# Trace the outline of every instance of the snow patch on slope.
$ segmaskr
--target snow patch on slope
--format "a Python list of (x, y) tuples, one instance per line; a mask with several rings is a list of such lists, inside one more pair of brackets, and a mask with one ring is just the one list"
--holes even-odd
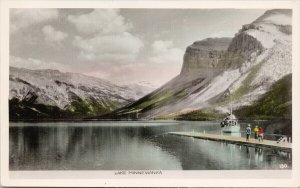
[(291, 25), (292, 23), (292, 18), (291, 20), (292, 13), (291, 9), (272, 9), (274, 10), (269, 10), (267, 11), (260, 17), (256, 20), (255, 19), (254, 23), (264, 23), (280, 25)]
[[(250, 57), (244, 61), (238, 69), (230, 69), (215, 77), (206, 88), (197, 93), (190, 95), (188, 102), (186, 101), (180, 103), (185, 109), (192, 108), (196, 109), (210, 107), (215, 104), (210, 104), (209, 100), (221, 94), (229, 91), (232, 94), (245, 84), (244, 82), (246, 78), (251, 80), (246, 80), (250, 83), (247, 89), (248, 91), (238, 98), (232, 101), (233, 108), (237, 109), (241, 106), (250, 105), (254, 101), (260, 98), (265, 93), (268, 91), (272, 84), (286, 75), (292, 73), (292, 44), (291, 40), (292, 36), (287, 32), (282, 31), (281, 25), (289, 25), (291, 22), (291, 18), (289, 14), (279, 15), (283, 12), (276, 10), (274, 15), (272, 10), (265, 15), (253, 22), (254, 25), (248, 25), (238, 34), (245, 34), (250, 35), (260, 42), (265, 49), (259, 54), (252, 53)], [(220, 111), (225, 112), (229, 112), (229, 103), (227, 104), (218, 104), (215, 108)], [(251, 71), (256, 71), (252, 74), (253, 78), (247, 78)], [(253, 70), (254, 66), (258, 66), (257, 70)], [(189, 101), (191, 105), (187, 105)]]
[(196, 104), (200, 105), (205, 102), (219, 94), (226, 91), (232, 83), (238, 79), (241, 75), (239, 69), (234, 69), (236, 70), (232, 70), (226, 71), (214, 78), (204, 91), (202, 91), (196, 94), (190, 96), (193, 100), (192, 104)]

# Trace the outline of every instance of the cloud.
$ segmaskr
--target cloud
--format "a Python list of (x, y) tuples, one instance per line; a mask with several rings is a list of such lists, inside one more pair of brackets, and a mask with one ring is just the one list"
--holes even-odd
[(44, 35), (46, 43), (50, 45), (56, 44), (60, 44), (61, 41), (65, 39), (68, 35), (66, 33), (56, 30), (50, 25), (47, 25), (42, 28), (42, 31)]
[(120, 15), (118, 9), (97, 9), (88, 14), (76, 15), (69, 15), (67, 19), (72, 23), (76, 25), (75, 26), (80, 33), (89, 35), (97, 33), (98, 34), (115, 34), (122, 33), (129, 30), (132, 26), (130, 22), (126, 21), (123, 16)]
[(83, 60), (89, 61), (93, 61), (99, 63), (122, 63), (124, 64), (129, 63), (135, 60), (140, 50), (144, 45), (140, 38), (136, 36), (129, 32), (131, 25), (129, 21), (126, 21), (124, 17), (120, 14), (118, 9), (97, 9), (87, 14), (75, 15), (69, 15), (67, 19), (74, 24), (81, 36), (76, 36), (72, 44), (80, 50), (78, 57)]
[(13, 33), (19, 30), (35, 24), (54, 19), (58, 18), (58, 10), (56, 9), (11, 9), (10, 12), (10, 32)]
[(164, 63), (176, 65), (181, 66), (182, 64), (184, 52), (180, 49), (173, 46), (173, 42), (171, 41), (169, 41), (157, 40), (153, 42), (152, 47), (152, 57), (149, 58), (150, 62), (162, 64)]
[(127, 32), (116, 35), (98, 35), (92, 38), (87, 39), (77, 36), (74, 41), (73, 44), (81, 50), (80, 54), (80, 58), (91, 61), (98, 60), (102, 61), (103, 63), (118, 62), (126, 61), (125, 63), (129, 61), (133, 61), (136, 57), (140, 49), (143, 45), (142, 41), (138, 38)]
[(10, 56), (10, 60), (9, 65), (15, 67), (31, 69), (54, 69), (66, 72), (67, 71), (71, 69), (66, 65), (55, 62), (45, 61), (37, 59), (31, 58), (22, 58), (14, 56)]

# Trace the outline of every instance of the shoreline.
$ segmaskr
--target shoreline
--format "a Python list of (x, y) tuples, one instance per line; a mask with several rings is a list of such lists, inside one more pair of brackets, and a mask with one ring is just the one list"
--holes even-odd
[[(35, 123), (42, 122), (94, 122), (99, 121), (99, 122), (118, 121), (126, 121), (130, 122), (149, 121), (184, 121), (197, 122), (195, 121), (203, 122), (207, 121), (216, 122), (222, 121), (224, 119), (203, 120), (199, 120), (183, 119), (138, 119), (91, 119), (80, 118), (76, 119), (9, 119), (9, 122), (37, 122)], [(255, 121), (265, 122), (284, 121), (284, 120), (289, 121), (293, 120), (292, 119), (284, 118), (262, 119), (246, 118), (241, 118), (240, 117), (239, 122), (257, 122)]]

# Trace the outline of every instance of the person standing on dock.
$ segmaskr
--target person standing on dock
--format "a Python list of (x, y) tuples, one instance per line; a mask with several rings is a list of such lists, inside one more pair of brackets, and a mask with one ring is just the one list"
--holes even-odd
[(258, 139), (258, 133), (259, 129), (257, 125), (256, 125), (254, 129), (254, 131), (255, 137), (254, 135), (255, 139)]
[(246, 141), (249, 141), (251, 134), (251, 126), (249, 123), (248, 126), (246, 129)]
[(259, 128), (258, 133), (258, 138), (259, 142), (262, 141), (263, 143), (263, 130), (260, 126)]

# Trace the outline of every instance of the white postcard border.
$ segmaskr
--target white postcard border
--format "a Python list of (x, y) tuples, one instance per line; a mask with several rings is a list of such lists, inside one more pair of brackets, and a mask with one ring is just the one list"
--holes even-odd
[[(299, 111), (300, 103), (300, 91), (299, 86), (300, 80), (299, 49), (299, 3), (292, 1), (182, 1), (97, 1), (21, 1), (1, 1), (1, 80), (1, 104), (0, 108), (1, 112), (0, 121), (1, 127), (1, 185), (6, 186), (86, 186), (94, 187), (99, 186), (191, 186), (222, 187), (227, 186), (252, 187), (256, 186), (279, 187), (289, 187), (300, 186), (299, 176), (300, 162), (300, 128), (298, 125), (300, 121)], [(9, 18), (9, 8), (181, 8), (189, 8), (193, 9), (198, 8), (218, 8), (259, 9), (288, 8), (293, 9), (293, 153), (292, 170), (285, 171), (277, 170), (270, 170), (266, 171), (262, 170), (255, 170), (211, 171), (195, 171), (201, 178), (185, 176), (185, 171), (162, 171), (168, 176), (158, 177), (155, 175), (131, 177), (123, 177), (117, 178), (113, 175), (113, 171), (45, 171), (41, 172), (37, 171), (13, 172), (8, 169), (9, 138), (8, 129), (9, 129), (8, 110), (9, 80)]]

